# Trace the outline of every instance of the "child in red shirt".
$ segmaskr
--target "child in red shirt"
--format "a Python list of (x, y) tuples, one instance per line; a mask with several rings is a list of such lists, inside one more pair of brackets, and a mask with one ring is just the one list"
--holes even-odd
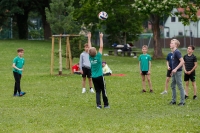
[(79, 68), (79, 63), (78, 63), (74, 65), (73, 64), (72, 69), (74, 74), (76, 74), (80, 75), (81, 74)]

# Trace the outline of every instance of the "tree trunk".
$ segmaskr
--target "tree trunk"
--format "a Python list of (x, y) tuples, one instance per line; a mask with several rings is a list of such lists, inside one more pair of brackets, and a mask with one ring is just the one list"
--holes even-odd
[(123, 35), (123, 43), (125, 46), (127, 37), (126, 35), (126, 32), (124, 32)]
[(17, 20), (18, 33), (19, 39), (27, 39), (28, 37), (28, 22), (27, 24), (28, 18), (28, 12), (24, 12), (24, 14), (16, 14)]
[(45, 13), (43, 14), (42, 15), (42, 20), (44, 31), (44, 38), (45, 40), (49, 40), (52, 34), (51, 31), (50, 24), (47, 22)]
[(159, 21), (160, 17), (157, 15), (153, 15), (152, 13), (151, 18), (152, 27), (153, 37), (154, 52), (153, 57), (154, 59), (163, 58), (163, 55), (161, 46), (160, 41), (160, 30), (159, 23), (160, 19)]

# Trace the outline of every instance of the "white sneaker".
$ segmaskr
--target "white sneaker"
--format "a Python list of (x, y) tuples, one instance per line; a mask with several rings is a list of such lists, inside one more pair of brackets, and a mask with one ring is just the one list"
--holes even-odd
[(95, 93), (93, 88), (91, 88), (90, 91), (91, 93)]
[(161, 93), (159, 94), (167, 94), (167, 91), (166, 90)]
[(86, 91), (86, 89), (84, 87), (82, 90), (82, 93), (85, 93)]

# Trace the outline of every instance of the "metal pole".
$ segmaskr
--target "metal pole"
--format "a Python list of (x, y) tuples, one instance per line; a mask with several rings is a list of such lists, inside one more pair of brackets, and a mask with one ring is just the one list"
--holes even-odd
[(10, 31), (11, 29), (10, 34), (10, 38), (12, 39), (13, 38), (12, 27), (12, 20), (13, 20), (11, 16), (10, 21), (11, 21), (10, 24), (11, 22), (10, 27), (11, 28)]
[(164, 16), (163, 14), (163, 34), (164, 44), (164, 49), (165, 47), (165, 30), (164, 29), (165, 29)]
[(186, 48), (186, 36), (185, 25), (184, 26), (184, 48)]

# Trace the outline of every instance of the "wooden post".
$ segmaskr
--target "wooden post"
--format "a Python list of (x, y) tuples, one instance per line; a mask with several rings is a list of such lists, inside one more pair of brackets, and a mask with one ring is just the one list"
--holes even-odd
[(68, 41), (68, 37), (69, 38), (67, 35), (66, 40), (66, 69), (69, 69), (70, 68), (69, 55)]
[(62, 54), (61, 41), (61, 36), (59, 36), (59, 75), (62, 75)]
[[(62, 75), (62, 54), (61, 41), (61, 37), (67, 37), (66, 40), (66, 68), (71, 70), (71, 72), (72, 74), (73, 72), (71, 68), (72, 68), (72, 58), (70, 44), (69, 38), (70, 36), (74, 36), (78, 37), (80, 35), (52, 35), (52, 43), (51, 58), (51, 67), (50, 74), (53, 75), (54, 59), (54, 49), (55, 37), (58, 37), (59, 43), (59, 75)], [(81, 42), (79, 42), (79, 47), (81, 50)]]
[(54, 61), (54, 37), (52, 35), (52, 44), (51, 57), (51, 67), (50, 74), (53, 75)]
[(72, 75), (73, 73), (73, 72), (71, 68), (72, 68), (72, 60), (71, 51), (69, 39), (69, 36), (67, 36), (67, 47), (69, 55), (69, 65), (71, 73)]

